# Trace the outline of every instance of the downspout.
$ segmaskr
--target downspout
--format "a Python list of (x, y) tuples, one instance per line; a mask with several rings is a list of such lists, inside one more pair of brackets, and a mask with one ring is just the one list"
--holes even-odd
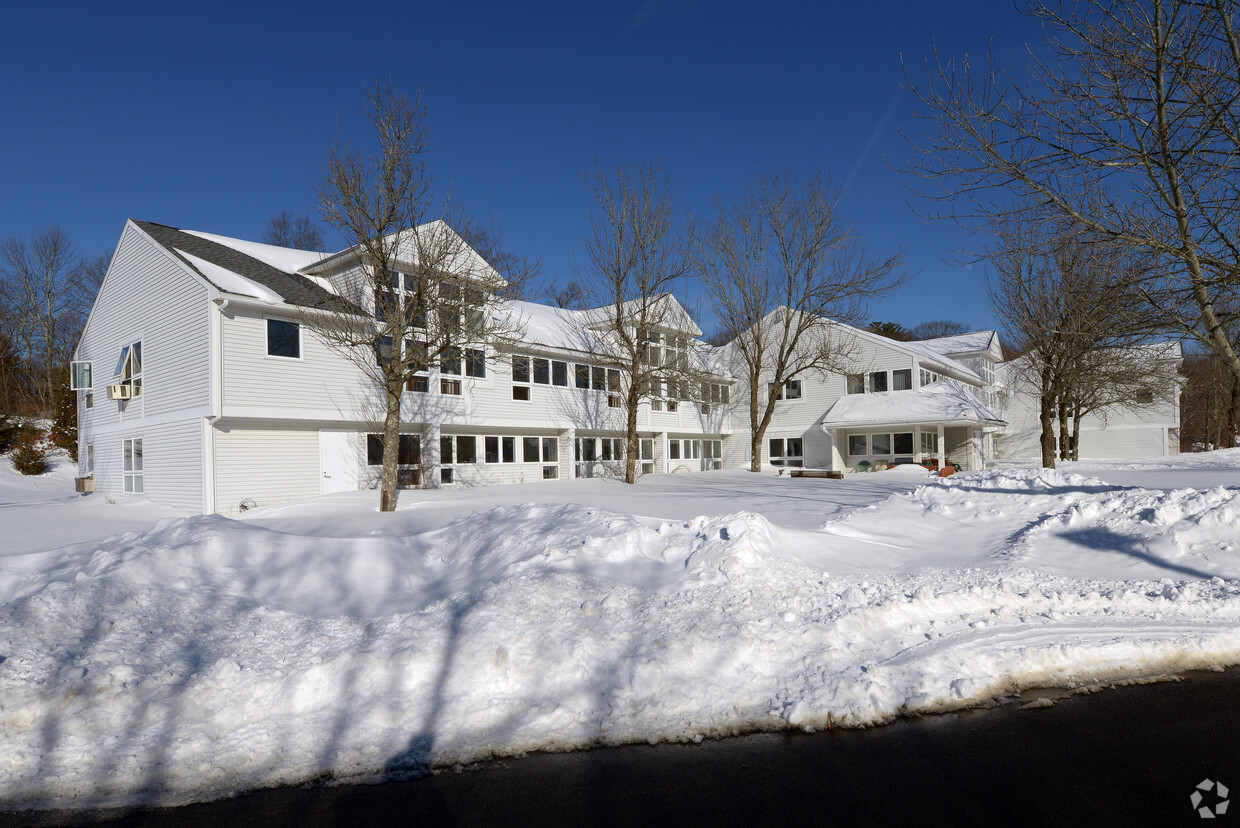
[(205, 419), (204, 434), (204, 513), (216, 513), (216, 460), (215, 441), (216, 425), (222, 418), (223, 370), (223, 316), (231, 301), (226, 297), (217, 300), (218, 313), (213, 313), (211, 317), (210, 334), (213, 346), (210, 350), (211, 414)]

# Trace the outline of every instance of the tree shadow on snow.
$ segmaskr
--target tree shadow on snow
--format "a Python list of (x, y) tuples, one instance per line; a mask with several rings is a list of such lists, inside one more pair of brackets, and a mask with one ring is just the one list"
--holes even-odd
[(1156, 567), (1188, 577), (1206, 580), (1215, 577), (1215, 573), (1210, 573), (1188, 566), (1167, 561), (1151, 553), (1142, 540), (1105, 528), (1095, 527), (1057, 533), (1059, 537), (1087, 548), (1102, 552), (1114, 552), (1132, 557)]

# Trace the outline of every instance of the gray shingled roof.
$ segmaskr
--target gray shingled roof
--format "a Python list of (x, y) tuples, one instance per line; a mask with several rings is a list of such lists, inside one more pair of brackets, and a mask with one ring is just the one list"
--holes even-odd
[(312, 281), (298, 274), (285, 272), (232, 248), (168, 226), (135, 220), (136, 225), (162, 246), (209, 282), (209, 278), (176, 252), (178, 249), (240, 275), (274, 291), (289, 304), (311, 308), (338, 307), (340, 300)]

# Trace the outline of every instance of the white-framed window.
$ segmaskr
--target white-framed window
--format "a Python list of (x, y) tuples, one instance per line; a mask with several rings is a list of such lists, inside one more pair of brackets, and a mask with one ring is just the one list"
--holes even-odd
[[(417, 434), (400, 434), (398, 440), (397, 487), (407, 489), (416, 488), (422, 484), (421, 458), (421, 441)], [(367, 465), (373, 467), (382, 467), (384, 458), (384, 447), (382, 434), (366, 434), (367, 446)]]
[(537, 384), (549, 385), (551, 381), (550, 361), (548, 359), (535, 357), (532, 361), (532, 381)]
[(568, 363), (563, 361), (555, 361), (553, 360), (551, 364), (552, 384), (556, 386), (564, 387), (568, 387)]
[(78, 390), (89, 391), (93, 389), (93, 365), (91, 361), (75, 361), (71, 363), (71, 390)]
[[(802, 385), (800, 380), (790, 380), (785, 382), (775, 399), (780, 400), (799, 400), (802, 396)], [(768, 383), (768, 395), (775, 395), (776, 391), (774, 383)]]
[(1141, 404), (1150, 404), (1154, 402), (1154, 393), (1152, 389), (1144, 388), (1137, 391), (1134, 397), (1136, 403)]
[(478, 463), (477, 450), (477, 438), (472, 435), (461, 435), (451, 436), (445, 435), (440, 437), (440, 478), (442, 483), (455, 483), (454, 467), (461, 465), (470, 465)]
[(486, 358), (484, 349), (464, 348), (464, 372), (466, 376), (482, 379), (486, 377)]
[(864, 434), (854, 434), (848, 436), (848, 452), (849, 456), (868, 456), (868, 435)]
[(531, 389), (529, 384), (531, 379), (531, 372), (530, 367), (531, 361), (530, 357), (522, 355), (513, 355), (511, 359), (512, 371), (512, 399), (519, 401), (531, 401)]
[(484, 441), (484, 450), (483, 461), (488, 464), (494, 464), (513, 463), (517, 462), (516, 451), (516, 437), (510, 436), (485, 436)]
[(920, 437), (920, 452), (924, 455), (937, 455), (938, 451), (938, 435), (934, 432), (921, 432)]
[(526, 463), (558, 463), (558, 437), (526, 436), (522, 438), (522, 461)]
[(920, 368), (920, 386), (926, 386), (938, 381), (940, 378), (939, 374), (924, 368)]
[(892, 434), (892, 447), (894, 455), (900, 455), (907, 459), (907, 462), (912, 462), (912, 456), (914, 449), (913, 432), (906, 432)]
[(123, 439), (123, 491), (127, 494), (144, 494), (144, 472), (143, 439), (139, 438)]
[(266, 317), (267, 341), (267, 355), (273, 357), (300, 360), (302, 355), (301, 340), (301, 326), (298, 322), (272, 317)]
[(898, 369), (892, 371), (892, 391), (912, 390), (912, 369)]
[(887, 433), (875, 434), (870, 435), (871, 449), (871, 453), (876, 456), (883, 455), (890, 455), (892, 452), (891, 434)]
[(778, 466), (793, 466), (798, 467), (803, 466), (803, 438), (771, 438), (768, 442), (768, 446), (771, 464)]
[(142, 394), (143, 386), (142, 374), (143, 370), (143, 363), (142, 340), (137, 341), (122, 347), (114, 375), (120, 379), (119, 384), (129, 386), (131, 390), (131, 397), (137, 397)]
[(94, 407), (94, 396), (93, 392), (89, 392), (84, 395), (84, 406), (86, 409), (90, 409)]
[(870, 389), (875, 392), (886, 392), (888, 389), (888, 379), (886, 371), (870, 372)]
[(865, 379), (864, 375), (858, 374), (847, 375), (846, 382), (846, 394), (862, 394), (866, 392), (865, 383)]
[(669, 460), (681, 460), (680, 453), (681, 444), (679, 439), (668, 440), (668, 456)]
[(638, 460), (642, 462), (641, 470), (643, 474), (653, 474), (654, 470), (654, 440), (651, 438), (641, 438), (639, 441), (639, 449)]
[(460, 380), (453, 379), (441, 378), (440, 385), (440, 394), (458, 396), (462, 395), (462, 385)]
[(86, 445), (85, 470), (86, 476), (93, 476), (95, 464), (95, 457), (94, 444), (91, 443)]

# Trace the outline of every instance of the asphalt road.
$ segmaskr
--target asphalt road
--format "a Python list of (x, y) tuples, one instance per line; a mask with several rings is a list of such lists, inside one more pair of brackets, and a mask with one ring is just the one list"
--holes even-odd
[[(114, 826), (261, 826), (573, 824), (600, 825), (880, 824), (885, 825), (1240, 825), (1240, 805), (1204, 823), (1189, 798), (1202, 780), (1224, 783), (1240, 801), (1240, 669), (1219, 673), (1193, 673), (1181, 681), (1119, 687), (1062, 697), (1049, 706), (1026, 708), (1015, 702), (991, 709), (900, 721), (887, 727), (814, 734), (764, 734), (691, 745), (637, 746), (507, 760), (403, 783), (275, 789), (184, 808), (97, 813), (0, 813), (0, 824), (17, 826), (78, 825), (102, 821)], [(1201, 807), (1218, 805), (1216, 788), (1202, 794)]]

